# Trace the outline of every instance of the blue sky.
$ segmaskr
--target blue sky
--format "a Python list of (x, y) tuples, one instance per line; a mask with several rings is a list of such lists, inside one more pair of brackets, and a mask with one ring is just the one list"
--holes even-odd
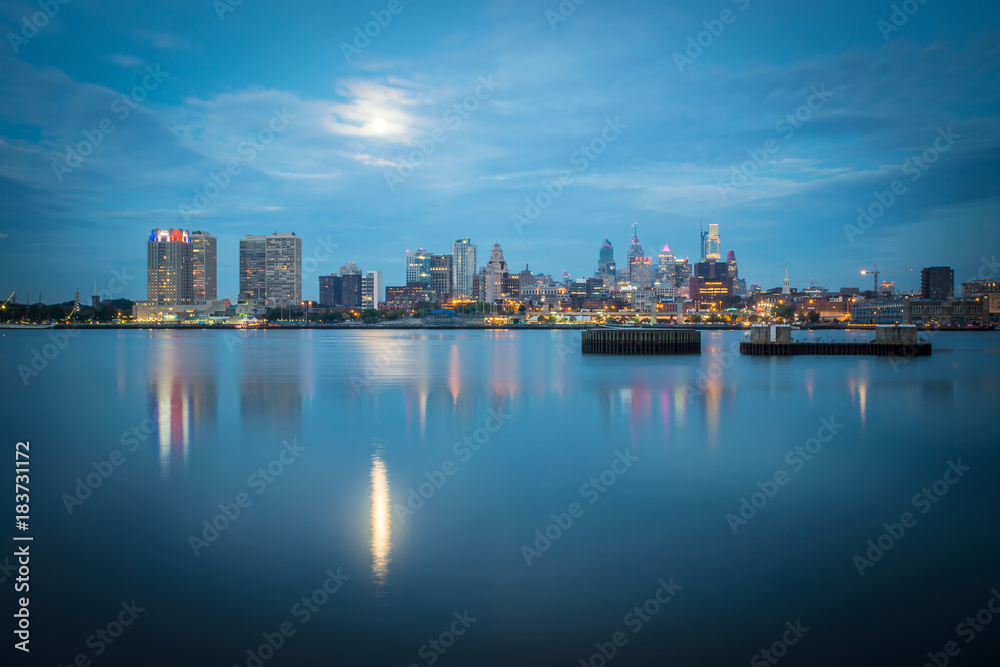
[[(30, 2), (0, 3), (0, 185), (0, 291), (41, 292), (45, 301), (68, 300), (78, 285), (84, 297), (123, 271), (128, 281), (121, 297), (145, 298), (145, 241), (154, 226), (206, 230), (219, 237), (219, 296), (235, 297), (240, 236), (291, 230), (304, 238), (304, 257), (326, 257), (321, 241), (338, 245), (304, 281), (305, 297), (318, 296), (317, 278), (349, 261), (384, 272), (386, 284), (402, 284), (406, 249), (449, 252), (451, 240), (470, 235), (482, 260), (499, 241), (511, 267), (589, 277), (606, 235), (623, 261), (633, 221), (648, 254), (668, 243), (677, 255), (698, 258), (698, 222), (720, 224), (723, 250), (735, 249), (743, 277), (768, 287), (780, 285), (786, 260), (793, 280), (815, 279), (831, 289), (869, 284), (858, 271), (869, 266), (917, 271), (892, 275), (903, 289), (917, 288), (922, 266), (953, 265), (959, 284), (1000, 251), (1000, 5), (984, 1), (913, 0), (893, 18), (893, 2), (756, 0), (681, 2), (601, 2), (515, 1), (468, 3), (409, 0), (350, 3), (180, 0), (140, 3), (71, 0), (34, 32), (23, 24), (42, 9)], [(879, 213), (878, 191), (887, 207), (864, 228), (857, 225), (858, 207)], [(375, 17), (383, 22), (368, 43), (353, 40)], [(78, 163), (66, 149), (81, 144), (89, 154)]]

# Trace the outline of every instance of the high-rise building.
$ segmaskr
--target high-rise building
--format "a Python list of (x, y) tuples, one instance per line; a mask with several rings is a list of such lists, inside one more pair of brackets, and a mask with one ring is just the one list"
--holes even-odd
[(878, 293), (880, 294), (895, 295), (895, 285), (894, 281), (883, 281), (880, 283)]
[(348, 308), (361, 308), (364, 276), (358, 273), (351, 273), (340, 276), (342, 289), (342, 305)]
[(240, 241), (240, 299), (262, 302), (274, 307), (298, 306), (302, 300), (301, 274), (302, 270), (302, 247), (301, 238), (292, 233), (275, 233), (271, 235), (249, 235)]
[(467, 237), (463, 239), (459, 239), (452, 243), (452, 267), (453, 279), (452, 292), (453, 298), (472, 298), (474, 279), (477, 271), (476, 246), (470, 243), (470, 239)]
[(430, 282), (431, 256), (421, 248), (416, 251), (407, 250), (406, 265), (406, 285), (422, 285), (429, 286)]
[(668, 244), (665, 244), (659, 253), (657, 270), (655, 277), (656, 282), (673, 285), (676, 265), (675, 266), (676, 259)]
[(196, 231), (189, 234), (192, 242), (193, 267), (194, 301), (198, 304), (204, 304), (215, 301), (217, 297), (217, 238), (206, 232)]
[(449, 254), (445, 255), (440, 255), (432, 254), (430, 268), (430, 287), (437, 295), (439, 302), (445, 301), (452, 292), (453, 282), (453, 256)]
[(954, 294), (954, 271), (949, 267), (930, 267), (922, 269), (921, 274), (921, 299), (926, 300), (944, 300), (953, 298)]
[(634, 284), (631, 272), (633, 261), (637, 258), (644, 257), (644, 252), (640, 242), (637, 236), (637, 223), (633, 223), (632, 228), (632, 233), (630, 249), (627, 255), (628, 273), (628, 281)]
[(509, 273), (500, 244), (496, 243), (493, 247), (490, 259), (485, 268), (485, 279), (482, 300), (491, 304), (502, 298), (504, 294), (504, 279), (509, 277)]
[(342, 277), (334, 274), (329, 276), (319, 276), (319, 303), (330, 307), (343, 305), (342, 286)]
[(101, 298), (98, 291), (96, 275), (95, 277), (94, 292), (92, 296), (92, 307), (98, 307), (101, 301)]
[(721, 244), (718, 224), (711, 223), (707, 232), (703, 230), (701, 233), (702, 239), (702, 261), (717, 261), (721, 259)]
[(187, 231), (172, 229), (167, 230), (153, 229), (147, 242), (147, 304), (153, 306), (195, 303), (193, 268), (193, 244)]
[(643, 289), (651, 286), (653, 281), (653, 274), (652, 261), (650, 257), (640, 256), (630, 258), (629, 263), (630, 284), (637, 289)]
[(377, 309), (384, 302), (383, 295), (382, 271), (369, 271), (364, 277), (362, 288), (362, 307), (366, 309)]
[(599, 260), (596, 268), (595, 277), (601, 279), (607, 288), (615, 284), (617, 280), (617, 271), (613, 251), (613, 247), (609, 239), (606, 238), (600, 248), (599, 255)]

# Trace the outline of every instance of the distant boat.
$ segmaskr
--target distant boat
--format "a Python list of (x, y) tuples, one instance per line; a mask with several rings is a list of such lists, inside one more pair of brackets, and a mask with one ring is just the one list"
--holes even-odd
[(26, 324), (10, 323), (8, 324), (0, 324), (0, 329), (50, 329), (54, 328), (55, 324)]

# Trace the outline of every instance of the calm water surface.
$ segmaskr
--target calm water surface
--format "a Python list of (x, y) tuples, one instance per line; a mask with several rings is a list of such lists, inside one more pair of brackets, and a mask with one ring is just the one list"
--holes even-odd
[[(31, 442), (32, 664), (70, 664), (80, 652), (99, 665), (601, 665), (600, 644), (613, 665), (769, 665), (758, 653), (787, 637), (796, 643), (775, 649), (787, 665), (922, 665), (953, 640), (961, 649), (951, 664), (988, 665), (1000, 645), (1000, 618), (967, 641), (955, 626), (985, 607), (1000, 580), (997, 414), (1000, 396), (1000, 335), (934, 334), (934, 356), (905, 362), (865, 357), (742, 358), (731, 352), (740, 332), (704, 332), (701, 356), (645, 358), (582, 357), (578, 332), (305, 331), (301, 332), (135, 331), (78, 333), (26, 386), (17, 372), (54, 332), (9, 330), (0, 336), (4, 439), (9, 462), (17, 439)], [(133, 600), (144, 611), (110, 643), (91, 638)], [(881, 538), (888, 547), (877, 561), (864, 554)], [(787, 633), (786, 622), (806, 629), (800, 639)], [(268, 634), (281, 647), (259, 651)], [(892, 526), (908, 511), (910, 527)]]

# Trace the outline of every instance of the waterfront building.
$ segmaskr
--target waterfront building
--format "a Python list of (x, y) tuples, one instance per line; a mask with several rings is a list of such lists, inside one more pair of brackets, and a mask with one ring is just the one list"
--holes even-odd
[(467, 299), (473, 297), (473, 284), (477, 269), (477, 247), (470, 243), (470, 239), (467, 237), (463, 239), (459, 239), (452, 243), (452, 266), (453, 284), (451, 290), (454, 299)]
[(176, 229), (152, 229), (147, 244), (147, 299), (145, 303), (151, 306), (161, 306), (173, 304), (195, 304), (194, 274), (193, 269), (193, 246), (191, 238), (187, 231)]
[(453, 272), (453, 255), (449, 254), (443, 255), (438, 255), (432, 254), (430, 265), (430, 279), (429, 286), (438, 296), (438, 301), (445, 301), (452, 293), (454, 283)]
[(422, 248), (417, 249), (419, 250), (413, 251), (407, 250), (406, 265), (406, 285), (422, 285), (429, 286), (430, 282), (431, 268), (431, 255)]
[(940, 300), (949, 299), (954, 296), (954, 271), (949, 267), (928, 267), (921, 270), (921, 299), (928, 300)]
[(383, 302), (383, 292), (382, 271), (368, 271), (364, 278), (362, 289), (362, 307), (366, 309), (378, 309)]
[(275, 233), (271, 235), (248, 235), (240, 241), (240, 299), (263, 302), (272, 307), (287, 307), (300, 305), (302, 300), (302, 247), (301, 238), (292, 233)]
[(343, 304), (342, 277), (338, 275), (319, 276), (319, 304), (331, 307), (338, 306)]
[(202, 231), (195, 231), (190, 234), (192, 245), (192, 263), (194, 298), (195, 303), (203, 304), (213, 302), (217, 299), (217, 238), (210, 234)]

